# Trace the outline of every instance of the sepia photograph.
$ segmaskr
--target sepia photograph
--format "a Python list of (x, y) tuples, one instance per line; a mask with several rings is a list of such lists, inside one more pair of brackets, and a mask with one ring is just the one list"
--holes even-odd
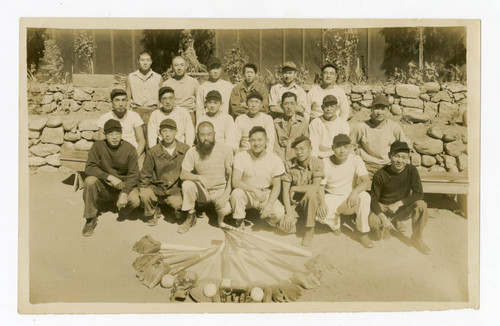
[(74, 313), (120, 313), (353, 312), (441, 310), (479, 307), (479, 257), (480, 29), (479, 20), (189, 19), (132, 19), (24, 18), (20, 19), (19, 190), (19, 252), (18, 309), (21, 314)]

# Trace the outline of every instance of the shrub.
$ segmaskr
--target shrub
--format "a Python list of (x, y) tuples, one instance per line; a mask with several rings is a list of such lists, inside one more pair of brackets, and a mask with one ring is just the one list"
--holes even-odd
[(352, 68), (356, 65), (356, 79), (359, 81), (365, 78), (359, 74), (363, 73), (363, 69), (357, 67), (359, 66), (357, 62), (359, 37), (358, 39), (357, 29), (330, 29), (324, 32), (324, 43), (318, 40), (318, 45), (320, 45), (324, 60), (327, 62), (331, 62), (337, 66), (337, 82), (346, 82), (350, 81)]
[(41, 81), (45, 81), (51, 83), (61, 83), (64, 79), (64, 63), (59, 46), (57, 45), (55, 41), (51, 39), (45, 34), (42, 37), (44, 41), (44, 47), (43, 56), (40, 60), (40, 66), (37, 75), (37, 80)]
[(226, 50), (223, 56), (223, 68), (225, 73), (228, 77), (231, 83), (236, 84), (243, 80), (242, 70), (245, 64), (248, 62), (249, 58), (243, 50), (239, 45), (235, 43), (231, 49)]
[(80, 31), (77, 35), (74, 41), (74, 51), (76, 55), (77, 53), (78, 58), (82, 59), (84, 64), (86, 74), (87, 73), (93, 74), (94, 72), (93, 56), (97, 47), (94, 38), (85, 31)]

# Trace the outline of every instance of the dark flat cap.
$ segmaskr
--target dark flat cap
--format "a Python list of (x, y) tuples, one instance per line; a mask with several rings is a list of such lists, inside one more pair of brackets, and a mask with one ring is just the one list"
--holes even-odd
[(349, 144), (351, 143), (351, 139), (345, 134), (337, 134), (333, 139), (333, 146), (336, 147), (344, 145)]
[(160, 88), (158, 93), (159, 99), (160, 101), (162, 97), (165, 93), (175, 93), (174, 89), (168, 86), (165, 86)]
[(177, 126), (176, 122), (172, 119), (168, 118), (169, 119), (164, 119), (160, 124), (159, 128), (160, 130), (164, 128), (173, 129), (173, 130), (177, 130)]
[(215, 90), (212, 90), (208, 92), (205, 98), (206, 102), (207, 101), (210, 99), (215, 99), (221, 101), (222, 99), (220, 92), (219, 92)]
[(111, 120), (106, 121), (103, 128), (105, 134), (107, 134), (111, 132), (116, 131), (122, 132), (122, 127), (119, 121), (114, 119), (109, 119)]
[(291, 61), (287, 61), (283, 64), (282, 69), (283, 69), (287, 68), (295, 70), (297, 70), (297, 67), (295, 63)]
[(337, 69), (337, 67), (332, 63), (325, 63), (321, 68), (321, 72), (323, 72), (323, 70), (329, 67), (334, 68), (336, 71)]
[(406, 152), (410, 152), (410, 148), (408, 146), (406, 142), (396, 141), (392, 144), (391, 143), (390, 151), (391, 153)]
[(110, 97), (112, 101), (116, 96), (120, 96), (123, 95), (127, 96), (127, 94), (125, 90), (120, 88), (116, 88), (111, 91), (110, 96)]
[(310, 142), (310, 140), (307, 136), (303, 135), (299, 135), (301, 136), (296, 137), (293, 141), (291, 145), (291, 148), (295, 148), (296, 146), (297, 145), (303, 141), (307, 140), (308, 141)]
[(326, 95), (323, 99), (323, 104), (338, 104), (338, 100), (336, 96), (332, 95)]
[(209, 70), (215, 67), (220, 67), (222, 65), (222, 61), (218, 58), (216, 57), (211, 57), (208, 61), (206, 65), (208, 70)]
[(248, 101), (253, 98), (256, 98), (260, 100), (261, 101), (263, 101), (263, 97), (262, 96), (259, 92), (255, 91), (251, 91), (253, 92), (250, 92), (247, 96), (246, 100)]
[(390, 103), (385, 95), (381, 94), (379, 94), (374, 98), (372, 103), (372, 107), (379, 106), (383, 106), (385, 107), (390, 105)]

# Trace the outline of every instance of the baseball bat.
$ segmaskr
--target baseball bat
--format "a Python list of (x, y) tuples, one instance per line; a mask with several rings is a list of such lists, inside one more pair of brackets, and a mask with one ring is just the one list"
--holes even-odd
[(238, 233), (247, 235), (256, 239), (266, 242), (275, 246), (292, 252), (299, 255), (308, 257), (313, 256), (311, 252), (294, 246), (290, 245), (271, 239), (255, 234), (249, 231), (240, 229), (226, 224), (223, 221), (220, 226), (223, 228), (234, 231)]
[(242, 277), (244, 281), (248, 282), (253, 281), (253, 278), (246, 272), (244, 264), (241, 258), (241, 252), (236, 242), (236, 240), (226, 235), (226, 241), (229, 243), (235, 254), (231, 257), (231, 262), (233, 262), (235, 267), (238, 271)]
[(219, 247), (219, 248), (215, 254), (210, 258), (210, 259), (214, 260), (210, 263), (209, 267), (205, 268), (201, 273), (199, 279), (203, 279), (208, 277), (209, 274), (210, 276), (218, 260), (218, 257), (222, 256), (221, 255), (221, 253), (225, 246), (225, 242), (223, 242)]
[(204, 259), (214, 254), (219, 249), (220, 245), (218, 246), (212, 247), (207, 249), (203, 251), (191, 258), (177, 265), (170, 270), (170, 275), (174, 275), (192, 266), (193, 265), (198, 263)]
[(170, 250), (189, 251), (200, 251), (205, 250), (208, 248), (204, 248), (195, 246), (183, 245), (177, 244), (161, 243), (160, 250)]

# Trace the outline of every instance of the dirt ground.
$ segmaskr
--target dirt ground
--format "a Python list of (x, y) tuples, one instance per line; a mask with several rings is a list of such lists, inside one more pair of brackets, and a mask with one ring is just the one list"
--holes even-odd
[[(34, 304), (56, 302), (93, 302), (158, 303), (169, 302), (170, 292), (159, 286), (150, 290), (139, 282), (131, 265), (137, 255), (132, 249), (133, 244), (143, 236), (149, 233), (155, 239), (165, 242), (208, 247), (212, 240), (224, 240), (223, 232), (210, 224), (207, 218), (200, 218), (195, 228), (183, 235), (176, 233), (177, 225), (162, 219), (156, 227), (150, 227), (136, 216), (123, 221), (117, 221), (117, 213), (108, 212), (101, 215), (94, 236), (86, 238), (81, 235), (83, 206), (82, 191), (73, 192), (72, 186), (63, 183), (70, 175), (59, 173), (39, 173), (29, 176), (29, 194), (30, 302)], [(321, 288), (305, 291), (299, 301), (426, 301), (431, 302), (448, 301), (459, 302), (468, 300), (467, 265), (467, 220), (451, 211), (455, 208), (453, 202), (446, 196), (425, 196), (430, 208), (430, 218), (423, 238), (432, 250), (431, 255), (426, 256), (404, 243), (410, 234), (376, 242), (373, 249), (364, 249), (350, 233), (348, 227), (343, 227), (343, 234), (338, 238), (321, 225), (317, 226), (311, 253), (327, 255), (336, 266), (336, 270), (323, 275)], [(300, 247), (300, 235), (280, 235), (265, 227), (259, 227), (255, 232), (260, 235)]]

